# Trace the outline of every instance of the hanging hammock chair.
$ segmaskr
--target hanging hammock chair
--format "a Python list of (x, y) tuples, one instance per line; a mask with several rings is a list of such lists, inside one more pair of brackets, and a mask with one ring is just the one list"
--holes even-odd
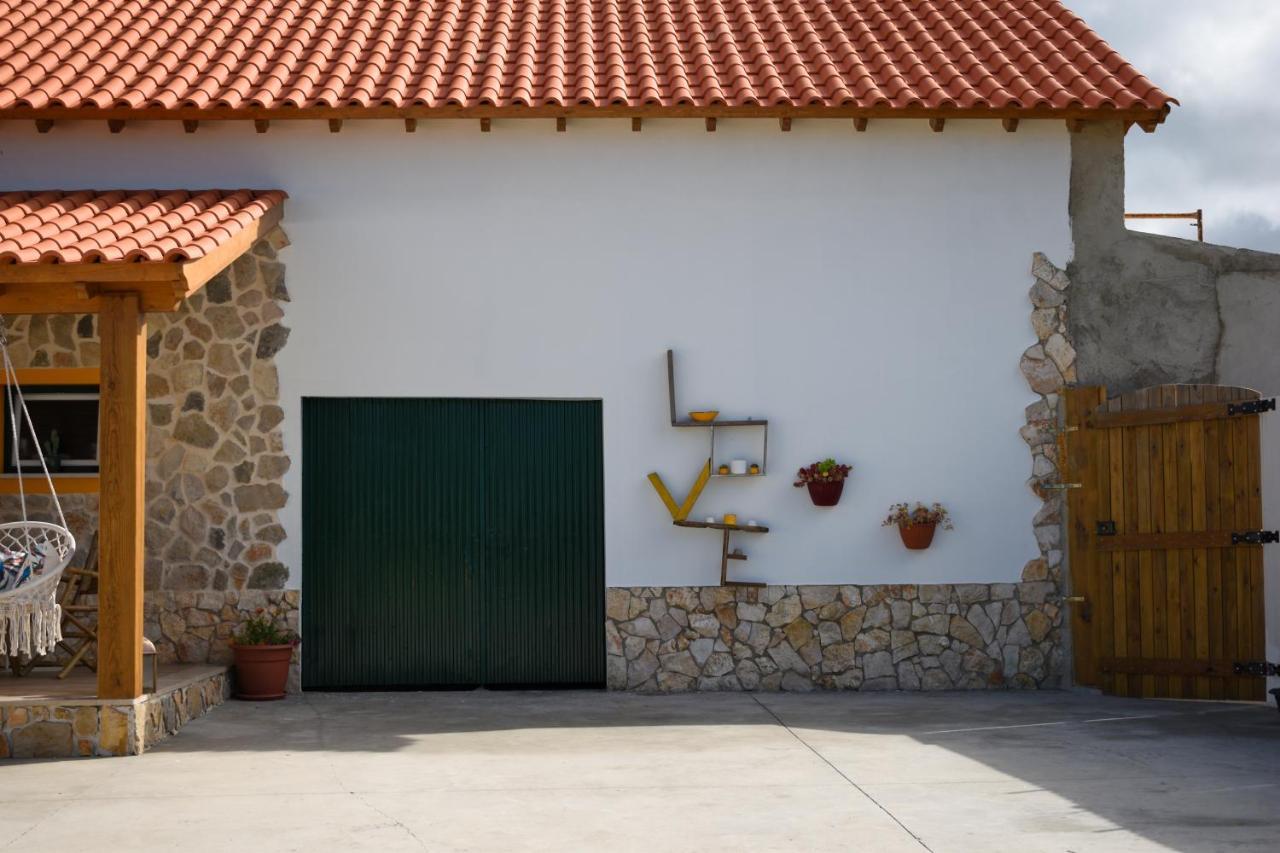
[[(24, 399), (10, 358), (4, 320), (0, 317), (0, 356), (3, 360), (6, 396), (22, 520), (0, 524), (0, 660), (5, 656), (36, 657), (50, 653), (61, 639), (61, 609), (55, 599), (59, 580), (75, 551), (75, 540), (69, 530), (45, 460), (43, 451)], [(19, 409), (46, 480), (59, 524), (29, 520), (20, 454), (20, 436)]]

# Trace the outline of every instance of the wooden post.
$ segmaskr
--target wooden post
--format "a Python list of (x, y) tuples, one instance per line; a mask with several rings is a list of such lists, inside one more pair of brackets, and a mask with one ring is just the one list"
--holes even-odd
[(144, 499), (146, 323), (137, 293), (103, 294), (100, 318), (101, 355), (100, 490), (100, 511), (98, 697), (108, 699), (132, 699), (142, 694), (143, 559), (143, 503)]

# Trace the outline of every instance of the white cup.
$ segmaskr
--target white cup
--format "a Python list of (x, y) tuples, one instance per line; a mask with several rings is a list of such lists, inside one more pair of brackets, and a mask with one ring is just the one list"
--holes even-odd
[(730, 461), (729, 465), (731, 474), (736, 475), (743, 475), (747, 474), (748, 464), (745, 459), (735, 459)]
[(713, 516), (708, 516), (705, 520), (706, 523), (712, 524), (716, 523), (716, 518)]

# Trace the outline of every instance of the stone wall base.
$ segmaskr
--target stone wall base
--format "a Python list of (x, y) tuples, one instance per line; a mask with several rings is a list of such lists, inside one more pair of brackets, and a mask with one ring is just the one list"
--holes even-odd
[(185, 723), (202, 716), (231, 695), (231, 679), (226, 667), (207, 666), (192, 670), (190, 675), (167, 681), (162, 690), (130, 702), (97, 699), (7, 700), (0, 697), (0, 758), (56, 758), (136, 755), (178, 731)]
[[(144, 635), (155, 642), (160, 663), (200, 663), (231, 664), (233, 657), (230, 642), (237, 628), (260, 609), (271, 615), (273, 619), (296, 632), (300, 626), (300, 590), (228, 590), (191, 592), (152, 590), (146, 593), (144, 605)], [(299, 652), (295, 651), (290, 675), (289, 693), (300, 692)]]
[(1043, 560), (1029, 562), (1022, 582), (1001, 584), (772, 586), (761, 588), (699, 587), (608, 588), (606, 625), (607, 675), (609, 689), (660, 692), (723, 690), (804, 691), (818, 689), (927, 690), (1060, 687), (1064, 670), (1060, 600), (1057, 585), (1049, 581)]

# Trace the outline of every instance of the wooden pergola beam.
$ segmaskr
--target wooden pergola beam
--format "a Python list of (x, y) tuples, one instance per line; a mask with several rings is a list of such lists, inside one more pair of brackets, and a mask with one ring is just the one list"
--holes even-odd
[(100, 425), (100, 488), (99, 541), (100, 553), (97, 678), (99, 699), (132, 699), (142, 694), (143, 580), (144, 541), (146, 320), (138, 294), (121, 292), (103, 296), (99, 322), (101, 344)]

